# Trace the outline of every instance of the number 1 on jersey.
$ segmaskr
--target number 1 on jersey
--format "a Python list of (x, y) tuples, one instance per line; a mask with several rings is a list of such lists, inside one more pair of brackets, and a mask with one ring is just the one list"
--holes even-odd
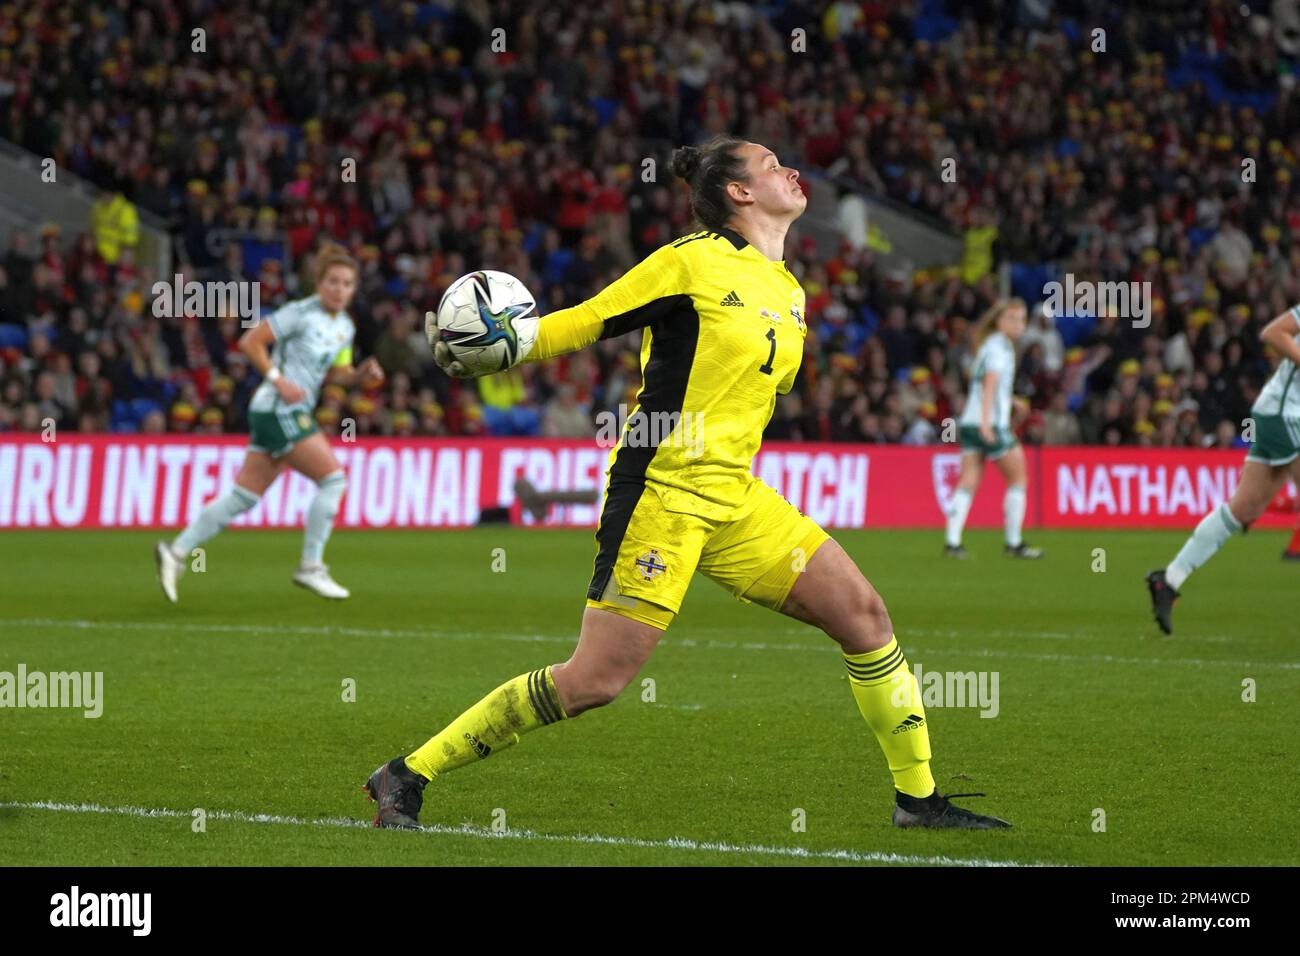
[(772, 374), (774, 369), (773, 365), (776, 348), (776, 334), (774, 328), (769, 328), (766, 334), (766, 337), (770, 344), (770, 350), (768, 358), (765, 364), (760, 367), (759, 372), (766, 374)]

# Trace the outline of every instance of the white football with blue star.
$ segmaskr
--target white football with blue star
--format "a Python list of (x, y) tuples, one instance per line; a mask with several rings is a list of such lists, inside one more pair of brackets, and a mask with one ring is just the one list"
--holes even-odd
[(425, 328), (431, 350), (439, 339), (445, 343), (470, 375), (482, 375), (506, 370), (520, 363), (531, 350), (536, 338), (539, 319), (534, 298), (519, 278), (498, 271), (480, 270), (458, 278), (444, 293), (436, 313), (436, 329), (431, 323)]

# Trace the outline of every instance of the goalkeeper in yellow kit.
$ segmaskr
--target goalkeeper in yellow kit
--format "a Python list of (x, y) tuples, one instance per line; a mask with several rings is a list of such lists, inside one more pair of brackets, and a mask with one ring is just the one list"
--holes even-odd
[[(678, 149), (671, 170), (690, 184), (692, 209), (703, 230), (664, 245), (592, 299), (541, 318), (529, 361), (545, 359), (641, 329), (643, 386), (610, 462), (594, 566), (578, 643), (570, 659), (511, 679), (486, 695), (414, 752), (381, 765), (366, 783), (380, 826), (415, 828), (426, 783), (441, 774), (487, 757), (516, 743), (522, 734), (610, 703), (635, 678), (675, 616), (696, 570), (711, 578), (743, 601), (756, 603), (820, 628), (841, 646), (855, 701), (886, 757), (896, 790), (893, 822), (896, 826), (983, 829), (1010, 825), (956, 806), (937, 791), (929, 766), (931, 754), (921, 694), (895, 637), (885, 603), (842, 548), (825, 531), (750, 472), (777, 395), (791, 390), (802, 358), (805, 333), (804, 293), (782, 259), (786, 230), (807, 206), (796, 170), (782, 166), (767, 147), (719, 136), (704, 146)], [(434, 358), (451, 375), (466, 373), (440, 342)]]

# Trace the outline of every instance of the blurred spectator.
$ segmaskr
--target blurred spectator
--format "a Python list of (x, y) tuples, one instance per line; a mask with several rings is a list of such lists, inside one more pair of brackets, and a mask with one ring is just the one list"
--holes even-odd
[(94, 238), (96, 250), (104, 262), (111, 266), (116, 265), (124, 249), (133, 249), (139, 244), (139, 221), (135, 208), (125, 194), (125, 185), (118, 181), (110, 191), (103, 194), (93, 205), (90, 216), (90, 225)]
[(523, 374), (519, 367), (507, 371), (475, 380), (482, 403), (482, 418), (489, 433), (495, 435), (514, 435), (525, 436), (538, 434), (541, 422), (538, 412), (528, 401)]
[(1078, 420), (1068, 407), (1068, 396), (1063, 392), (1058, 392), (1052, 397), (1050, 405), (1042, 415), (1043, 421), (1042, 444), (1049, 445), (1068, 445), (1081, 443), (1082, 436)]
[(590, 412), (578, 402), (576, 388), (572, 383), (564, 382), (557, 387), (555, 398), (547, 405), (542, 422), (542, 435), (553, 438), (587, 438), (596, 434)]

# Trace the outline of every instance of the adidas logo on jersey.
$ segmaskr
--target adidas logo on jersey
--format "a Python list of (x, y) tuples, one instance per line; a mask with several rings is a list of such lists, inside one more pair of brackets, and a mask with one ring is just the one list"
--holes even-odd
[(895, 735), (904, 732), (910, 731), (918, 728), (924, 725), (925, 721), (924, 717), (915, 714), (911, 714), (901, 722), (891, 733)]
[(720, 303), (721, 306), (728, 306), (743, 307), (744, 304), (733, 289)]

